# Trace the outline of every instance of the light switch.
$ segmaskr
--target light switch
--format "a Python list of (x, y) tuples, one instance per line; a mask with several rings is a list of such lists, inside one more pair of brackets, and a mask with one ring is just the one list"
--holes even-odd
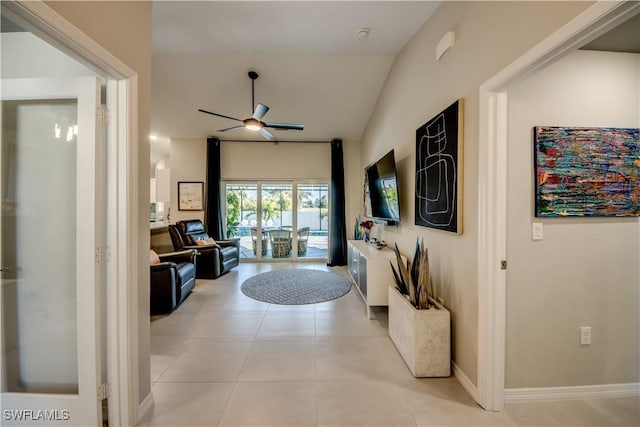
[(541, 223), (536, 222), (532, 223), (532, 240), (534, 241), (538, 241), (543, 240), (543, 224)]

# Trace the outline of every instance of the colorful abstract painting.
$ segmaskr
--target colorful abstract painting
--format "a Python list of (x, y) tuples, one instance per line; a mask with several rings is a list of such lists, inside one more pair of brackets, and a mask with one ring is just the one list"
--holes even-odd
[(561, 127), (534, 127), (536, 183), (536, 217), (582, 216), (640, 216), (640, 156), (639, 129), (627, 128), (583, 128)]

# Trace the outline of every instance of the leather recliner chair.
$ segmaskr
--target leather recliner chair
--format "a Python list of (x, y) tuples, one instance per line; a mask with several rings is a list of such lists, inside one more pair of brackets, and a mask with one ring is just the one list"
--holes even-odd
[(187, 220), (178, 222), (174, 225), (169, 225), (169, 231), (173, 244), (174, 250), (193, 249), (197, 250), (196, 278), (201, 279), (214, 279), (226, 273), (239, 264), (240, 254), (240, 241), (238, 238), (216, 241), (210, 244), (198, 245), (196, 241), (205, 241), (211, 239), (200, 220)]
[(196, 265), (195, 250), (186, 250), (184, 251), (161, 254), (157, 255), (161, 263), (150, 264), (150, 315), (170, 313), (183, 302), (195, 286)]

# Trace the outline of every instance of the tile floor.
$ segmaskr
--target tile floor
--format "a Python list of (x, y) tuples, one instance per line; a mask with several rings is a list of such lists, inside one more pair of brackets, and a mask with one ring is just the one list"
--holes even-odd
[[(516, 426), (640, 426), (640, 399), (622, 398), (508, 404), (505, 411), (497, 413), (481, 410), (453, 377), (441, 379), (414, 379), (388, 337), (386, 310), (376, 310), (376, 320), (367, 320), (364, 303), (355, 289), (337, 300), (314, 305), (284, 306), (266, 304), (245, 297), (239, 289), (243, 281), (254, 274), (281, 268), (305, 268), (328, 269), (324, 264), (254, 264), (244, 263), (216, 281), (199, 281), (191, 296), (171, 315), (151, 319), (151, 372), (154, 407), (140, 426)], [(333, 269), (346, 275), (346, 268)]]

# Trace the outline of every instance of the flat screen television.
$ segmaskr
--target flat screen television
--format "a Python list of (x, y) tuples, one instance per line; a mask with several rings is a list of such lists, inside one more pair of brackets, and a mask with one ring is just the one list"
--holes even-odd
[(367, 180), (371, 209), (371, 216), (378, 220), (387, 224), (392, 225), (400, 221), (400, 210), (398, 192), (397, 176), (395, 163), (394, 150), (392, 150), (377, 161), (366, 167), (365, 171)]

